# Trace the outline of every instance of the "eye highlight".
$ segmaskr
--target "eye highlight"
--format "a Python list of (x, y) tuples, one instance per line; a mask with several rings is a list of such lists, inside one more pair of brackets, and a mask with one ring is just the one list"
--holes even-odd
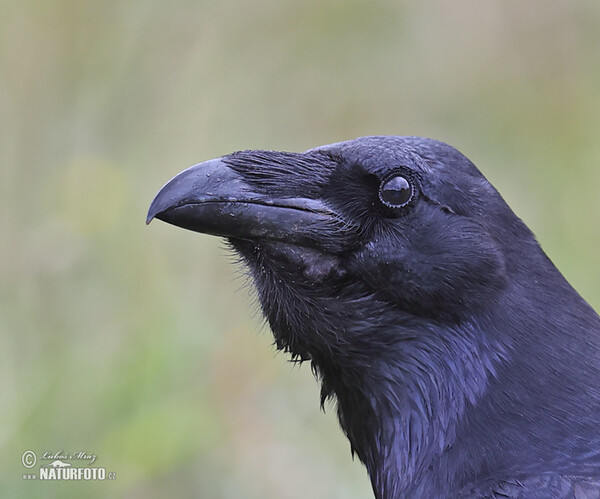
[(390, 208), (398, 208), (407, 205), (413, 197), (414, 191), (413, 185), (403, 176), (399, 174), (396, 174), (384, 180), (381, 184), (379, 190), (379, 199), (384, 205)]

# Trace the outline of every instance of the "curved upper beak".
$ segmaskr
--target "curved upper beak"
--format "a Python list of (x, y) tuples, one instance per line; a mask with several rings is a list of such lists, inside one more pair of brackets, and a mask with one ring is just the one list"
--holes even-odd
[(338, 224), (336, 215), (319, 200), (301, 197), (270, 197), (267, 193), (251, 187), (242, 176), (227, 165), (222, 159), (218, 158), (190, 167), (177, 175), (164, 185), (154, 198), (148, 212), (146, 224), (156, 218), (177, 226), (198, 232), (227, 237), (284, 241), (303, 246), (319, 246), (320, 235), (324, 230)]

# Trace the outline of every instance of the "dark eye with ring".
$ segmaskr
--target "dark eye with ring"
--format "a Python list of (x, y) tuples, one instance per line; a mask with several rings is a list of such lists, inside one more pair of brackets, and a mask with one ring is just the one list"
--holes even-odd
[(384, 205), (390, 208), (397, 208), (402, 207), (408, 204), (412, 198), (414, 193), (414, 189), (411, 183), (402, 175), (396, 175), (386, 179), (380, 186), (379, 191), (379, 198)]

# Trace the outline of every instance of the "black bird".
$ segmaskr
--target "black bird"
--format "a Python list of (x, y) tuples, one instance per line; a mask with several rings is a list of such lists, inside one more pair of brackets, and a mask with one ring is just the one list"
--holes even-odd
[(238, 152), (191, 167), (170, 180), (153, 200), (148, 216), (194, 231), (226, 237), (249, 269), (278, 348), (289, 352), (294, 359), (310, 361), (322, 384), (322, 399), (335, 398), (339, 420), (353, 451), (367, 467), (376, 498), (600, 498), (600, 318), (556, 269), (525, 224), (514, 214), (496, 190), (464, 155), (444, 143), (417, 137), (365, 137), (297, 153), (253, 150)]

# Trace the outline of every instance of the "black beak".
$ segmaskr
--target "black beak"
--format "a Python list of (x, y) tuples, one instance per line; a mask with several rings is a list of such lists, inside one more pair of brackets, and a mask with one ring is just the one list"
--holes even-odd
[(283, 241), (302, 246), (319, 247), (319, 235), (325, 230), (338, 228), (339, 222), (338, 217), (319, 200), (300, 197), (284, 197), (272, 198), (263, 192), (259, 192), (244, 181), (243, 176), (233, 170), (220, 158), (190, 167), (171, 179), (158, 193), (152, 202), (146, 220), (147, 224), (155, 218), (180, 227), (198, 232), (228, 237), (248, 239), (261, 239)]

